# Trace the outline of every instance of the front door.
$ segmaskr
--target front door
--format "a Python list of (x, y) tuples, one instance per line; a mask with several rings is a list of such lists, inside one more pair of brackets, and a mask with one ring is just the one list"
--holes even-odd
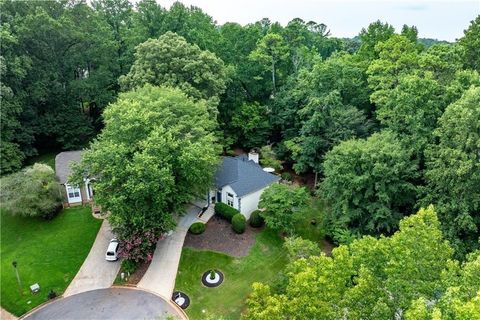
[(217, 197), (216, 202), (219, 203), (217, 202), (222, 202), (221, 195), (222, 195), (221, 191), (217, 191)]

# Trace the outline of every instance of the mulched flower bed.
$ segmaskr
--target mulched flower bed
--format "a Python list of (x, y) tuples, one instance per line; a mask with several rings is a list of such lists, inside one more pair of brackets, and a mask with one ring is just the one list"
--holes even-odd
[[(119, 284), (136, 286), (146, 272), (151, 262), (149, 261), (138, 266), (135, 272), (128, 277), (127, 281), (118, 281)], [(122, 271), (123, 270), (119, 270), (119, 272), (117, 276), (117, 279), (121, 279), (120, 275)]]
[(199, 249), (220, 252), (236, 257), (242, 257), (247, 256), (250, 249), (254, 244), (256, 234), (261, 231), (261, 228), (253, 228), (247, 225), (246, 231), (242, 234), (237, 234), (233, 231), (230, 223), (214, 215), (207, 224), (205, 232), (199, 235), (195, 235), (188, 233), (185, 239), (184, 246)]

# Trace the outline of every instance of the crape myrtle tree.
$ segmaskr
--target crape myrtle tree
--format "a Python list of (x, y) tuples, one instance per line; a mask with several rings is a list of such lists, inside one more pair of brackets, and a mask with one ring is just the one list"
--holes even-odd
[(324, 165), (324, 177), (319, 193), (329, 202), (331, 207), (326, 216), (327, 228), (335, 240), (337, 232), (347, 229), (354, 233), (378, 235), (384, 233), (391, 233), (397, 229), (398, 223), (405, 213), (411, 211), (417, 198), (417, 187), (414, 180), (418, 177), (418, 167), (416, 162), (411, 160), (412, 152), (402, 146), (395, 134), (389, 131), (384, 131), (374, 134), (366, 139), (350, 140), (342, 142), (326, 154)]
[(265, 320), (270, 319), (431, 319), (478, 319), (480, 315), (478, 307), (480, 291), (480, 252), (474, 252), (463, 265), (452, 259), (453, 250), (444, 239), (440, 230), (440, 223), (432, 206), (404, 219), (400, 223), (399, 231), (390, 237), (375, 238), (368, 236), (355, 240), (349, 245), (342, 245), (334, 249), (330, 258), (323, 254), (295, 260), (287, 266), (287, 275), (288, 279), (286, 288), (278, 292), (274, 291), (268, 284), (253, 283), (253, 292), (247, 300), (248, 309), (243, 319)]
[[(110, 221), (114, 230), (127, 246), (123, 248), (124, 255), (131, 259), (140, 260), (149, 258), (156, 241), (162, 234), (174, 227), (173, 214), (182, 209), (183, 205), (196, 196), (204, 193), (212, 181), (218, 153), (214, 131), (216, 124), (209, 115), (206, 102), (202, 100), (195, 101), (179, 89), (160, 87), (146, 86), (121, 94), (116, 102), (107, 107), (104, 114), (105, 128), (84, 155), (81, 164), (75, 168), (75, 181), (80, 181), (87, 176), (94, 179), (95, 201), (102, 206), (103, 210), (111, 212)], [(137, 252), (135, 256), (129, 255), (133, 250)]]

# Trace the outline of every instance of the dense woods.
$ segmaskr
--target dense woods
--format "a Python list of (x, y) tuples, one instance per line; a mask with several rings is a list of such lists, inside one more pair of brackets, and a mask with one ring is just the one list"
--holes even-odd
[(211, 117), (217, 120), (217, 139), (226, 151), (233, 147), (258, 148), (270, 145), (277, 158), (300, 174), (315, 172), (320, 183), (319, 195), (331, 200), (329, 235), (335, 240), (336, 231), (376, 235), (395, 231), (401, 218), (419, 205), (435, 204), (448, 237), (461, 256), (478, 245), (479, 226), (479, 119), (478, 114), (479, 18), (471, 22), (459, 42), (449, 43), (418, 39), (415, 26), (404, 26), (398, 34), (391, 25), (377, 21), (362, 29), (354, 39), (331, 38), (328, 26), (318, 22), (295, 19), (284, 26), (266, 19), (244, 26), (234, 23), (219, 25), (200, 9), (177, 3), (167, 10), (152, 0), (143, 0), (134, 5), (126, 0), (97, 0), (89, 5), (83, 1), (29, 2), (5, 1), (1, 3), (2, 141), (2, 174), (19, 170), (26, 158), (50, 148), (67, 150), (85, 147), (104, 126), (103, 111), (109, 103), (114, 102), (119, 92), (147, 84), (178, 87), (194, 99), (206, 99)]
[[(174, 221), (164, 215), (203, 190), (191, 190), (190, 185), (208, 185), (217, 155), (227, 154), (236, 148), (262, 150), (262, 161), (300, 175), (315, 175), (313, 194), (326, 201), (327, 211), (323, 222), (328, 238), (342, 246), (334, 258), (314, 256), (291, 265), (290, 284), (266, 302), (272, 288), (257, 286), (250, 304), (252, 318), (268, 319), (277, 311), (284, 315), (305, 312), (305, 318), (314, 318), (320, 312), (332, 319), (346, 316), (322, 303), (311, 313), (303, 304), (311, 293), (349, 308), (361, 319), (375, 313), (380, 318), (393, 317), (400, 307), (410, 319), (432, 319), (423, 297), (435, 295), (438, 290), (450, 293), (438, 299), (440, 312), (470, 316), (468, 303), (475, 303), (471, 295), (461, 296), (454, 283), (467, 281), (478, 258), (480, 215), (480, 16), (465, 25), (464, 36), (454, 43), (418, 38), (417, 27), (404, 25), (400, 31), (381, 21), (373, 22), (352, 39), (334, 38), (325, 23), (294, 19), (284, 26), (266, 19), (242, 26), (233, 22), (220, 25), (200, 9), (176, 2), (167, 10), (152, 0), (141, 0), (133, 4), (127, 0), (15, 1), (1, 1), (1, 175), (20, 171), (28, 158), (48, 150), (72, 150), (92, 146), (82, 169), (109, 178), (97, 184), (99, 200), (117, 212), (118, 230), (130, 224), (124, 233), (126, 239), (145, 231), (162, 232), (170, 230)], [(399, 275), (403, 258), (425, 265), (428, 276), (419, 279), (413, 292), (400, 292), (395, 303), (388, 302), (387, 292), (377, 292), (379, 283), (387, 283), (391, 293), (403, 288)], [(266, 222), (282, 230), (291, 228), (292, 208), (294, 189), (266, 193), (262, 201), (278, 204), (276, 215), (288, 217), (287, 221), (266, 218)], [(333, 281), (328, 293), (319, 287), (304, 288), (295, 282), (302, 269), (313, 279), (326, 277)], [(404, 257), (402, 241), (407, 241), (420, 251)], [(149, 161), (161, 148), (165, 158), (161, 164)], [(127, 193), (102, 199), (102, 195), (116, 188)], [(378, 263), (389, 260), (395, 265), (380, 273)], [(447, 299), (466, 304), (462, 310), (453, 310)], [(370, 309), (357, 306), (357, 298), (363, 296)], [(148, 125), (135, 128), (130, 122), (140, 120)], [(304, 203), (302, 188), (297, 203)], [(291, 299), (297, 292), (300, 303)], [(453, 257), (466, 263), (450, 261)], [(285, 193), (288, 199), (277, 199)]]

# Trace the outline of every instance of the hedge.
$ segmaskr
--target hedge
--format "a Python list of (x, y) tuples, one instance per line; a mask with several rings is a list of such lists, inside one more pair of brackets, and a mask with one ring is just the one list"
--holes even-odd
[(246, 220), (244, 216), (242, 214), (238, 213), (239, 214), (234, 215), (232, 219), (232, 228), (236, 233), (240, 234), (245, 232), (246, 226)]
[(201, 234), (205, 231), (206, 227), (204, 223), (200, 222), (195, 222), (197, 223), (194, 223), (190, 226), (189, 231), (193, 234), (197, 234), (195, 235)]
[(260, 215), (260, 211), (258, 210), (256, 210), (252, 212), (249, 222), (251, 226), (257, 228), (262, 226), (264, 222), (264, 220), (262, 216)]
[(231, 222), (234, 215), (239, 214), (239, 211), (223, 203), (216, 203), (215, 206), (215, 214), (216, 214), (228, 221)]

